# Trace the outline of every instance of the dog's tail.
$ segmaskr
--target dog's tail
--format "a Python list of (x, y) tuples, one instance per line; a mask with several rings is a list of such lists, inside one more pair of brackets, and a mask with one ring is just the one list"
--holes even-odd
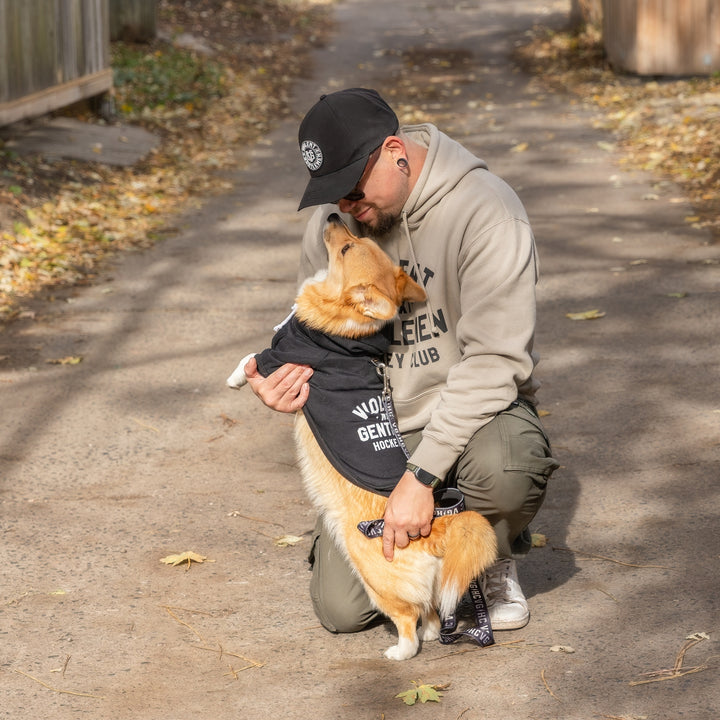
[(474, 511), (466, 511), (455, 515), (447, 516), (448, 523), (445, 535), (445, 548), (441, 578), (439, 605), (440, 615), (444, 618), (455, 612), (457, 605), (473, 579), (477, 577), (496, 560), (497, 542), (494, 530), (486, 519)]

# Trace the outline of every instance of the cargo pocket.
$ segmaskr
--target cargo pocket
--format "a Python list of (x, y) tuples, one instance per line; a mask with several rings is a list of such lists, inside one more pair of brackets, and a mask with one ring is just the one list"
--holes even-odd
[(549, 441), (540, 420), (535, 413), (523, 404), (518, 404), (497, 416), (502, 443), (504, 470), (530, 473), (539, 484), (545, 484), (552, 473), (559, 465), (552, 456)]

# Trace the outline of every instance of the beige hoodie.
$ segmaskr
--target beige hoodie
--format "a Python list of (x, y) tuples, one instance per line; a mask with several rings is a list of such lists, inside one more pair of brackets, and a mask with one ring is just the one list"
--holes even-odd
[[(506, 183), (489, 172), (486, 164), (431, 124), (403, 127), (406, 136), (429, 149), (423, 170), (404, 207), (401, 221), (381, 244), (385, 251), (426, 289), (428, 301), (403, 306), (393, 328), (389, 360), (393, 397), (401, 432), (423, 429), (422, 440), (410, 460), (433, 475), (444, 478), (474, 433), (519, 397), (533, 401), (537, 385), (531, 376), (536, 362), (533, 350), (537, 264), (534, 240), (525, 210), (516, 194)], [(338, 209), (333, 205), (319, 206), (308, 224), (303, 241), (299, 277), (301, 281), (327, 265), (327, 254), (321, 237), (327, 216)], [(350, 216), (343, 217), (354, 232), (359, 230)]]

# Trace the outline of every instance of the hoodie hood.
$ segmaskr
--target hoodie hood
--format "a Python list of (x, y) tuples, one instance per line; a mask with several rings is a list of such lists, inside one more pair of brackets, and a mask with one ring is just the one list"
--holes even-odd
[(273, 338), (271, 346), (255, 356), (259, 372), (265, 377), (286, 363), (291, 362), (307, 364), (313, 368), (308, 399), (302, 411), (315, 438), (326, 457), (336, 470), (351, 482), (368, 491), (388, 496), (405, 470), (406, 454), (396, 435), (383, 401), (383, 382), (373, 361), (383, 359), (389, 347), (389, 336), (382, 332), (355, 340), (312, 330), (293, 316), (280, 326)]
[(407, 217), (407, 224), (411, 230), (418, 226), (428, 213), (469, 173), (479, 169), (487, 171), (488, 167), (485, 161), (475, 156), (462, 146), (430, 124), (403, 126), (402, 131), (409, 139), (427, 148), (427, 156), (422, 172), (404, 206), (403, 212)]
[[(419, 227), (425, 216), (443, 200), (451, 190), (455, 188), (467, 174), (477, 170), (488, 170), (487, 162), (475, 156), (459, 144), (430, 124), (403, 126), (402, 131), (410, 140), (428, 149), (423, 169), (401, 212), (401, 230), (413, 267), (419, 267), (413, 242), (412, 232)], [(426, 305), (430, 322), (432, 335), (437, 336), (440, 332), (430, 290), (420, 275), (416, 279), (422, 284), (426, 292)]]

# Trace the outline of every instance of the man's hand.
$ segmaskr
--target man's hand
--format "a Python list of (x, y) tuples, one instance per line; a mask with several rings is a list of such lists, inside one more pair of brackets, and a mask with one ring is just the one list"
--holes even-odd
[(419, 482), (413, 474), (406, 471), (388, 499), (384, 519), (383, 544), (383, 553), (387, 561), (392, 561), (395, 547), (404, 548), (411, 542), (411, 536), (421, 536), (426, 537), (430, 534), (434, 508), (433, 489)]
[(258, 372), (256, 360), (253, 356), (246, 364), (244, 370), (248, 383), (253, 391), (265, 405), (277, 411), (291, 413), (296, 411), (303, 407), (309, 395), (309, 386), (308, 381), (314, 371), (308, 366), (289, 363), (282, 366), (265, 378)]

